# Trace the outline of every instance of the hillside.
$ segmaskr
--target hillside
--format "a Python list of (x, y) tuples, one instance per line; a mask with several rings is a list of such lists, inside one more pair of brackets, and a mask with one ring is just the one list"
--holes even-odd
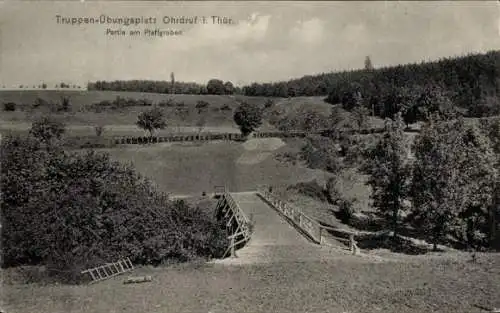
[[(195, 133), (200, 130), (199, 121), (203, 119), (203, 131), (216, 132), (239, 132), (233, 120), (233, 111), (241, 101), (263, 105), (267, 98), (259, 97), (204, 95), (174, 95), (147, 93), (104, 91), (75, 91), (43, 90), (11, 91), (0, 91), (0, 105), (11, 102), (16, 103), (16, 111), (2, 111), (0, 115), (0, 132), (26, 132), (35, 118), (40, 115), (48, 113), (65, 122), (70, 134), (81, 136), (95, 134), (94, 126), (101, 125), (105, 127), (104, 136), (141, 136), (145, 133), (135, 125), (139, 113), (148, 108), (144, 106), (129, 106), (122, 108), (113, 108), (109, 107), (97, 110), (91, 105), (106, 101), (111, 102), (119, 97), (124, 99), (147, 100), (152, 104), (167, 103), (170, 99), (172, 106), (162, 107), (167, 117), (167, 129), (160, 134), (165, 135), (180, 131)], [(53, 102), (58, 104), (62, 98), (68, 98), (70, 102), (70, 109), (66, 112), (55, 112), (48, 105)], [(48, 103), (45, 107), (34, 108), (34, 104), (38, 97)], [(199, 101), (204, 101), (208, 103), (201, 115), (196, 106)], [(261, 129), (274, 129), (264, 121)], [(181, 117), (178, 113), (180, 110), (185, 111), (186, 115)]]
[[(264, 120), (260, 130), (264, 131), (277, 129), (270, 124), (271, 115), (276, 114), (282, 118), (288, 116), (294, 116), (305, 110), (317, 111), (327, 118), (332, 106), (324, 101), (323, 97), (301, 97), (285, 99), (271, 99), (267, 97), (250, 97), (238, 95), (175, 95), (148, 93), (105, 91), (91, 91), (27, 90), (19, 91), (11, 90), (9, 91), (0, 91), (0, 104), (12, 102), (16, 104), (16, 111), (2, 111), (0, 115), (0, 132), (28, 132), (32, 122), (37, 116), (47, 113), (63, 121), (67, 125), (68, 133), (74, 136), (91, 136), (95, 134), (94, 126), (101, 125), (105, 127), (104, 136), (141, 136), (145, 133), (135, 125), (139, 113), (148, 108), (144, 106), (129, 106), (121, 108), (114, 108), (108, 107), (101, 110), (96, 110), (94, 104), (107, 101), (111, 102), (119, 97), (124, 99), (145, 100), (156, 105), (170, 101), (171, 105), (162, 107), (167, 117), (167, 128), (157, 134), (166, 135), (177, 132), (184, 132), (197, 133), (200, 129), (199, 122), (203, 120), (202, 132), (240, 132), (233, 120), (233, 111), (242, 102), (253, 103), (263, 106), (266, 102), (271, 101), (272, 105), (264, 110)], [(62, 98), (68, 98), (70, 102), (70, 108), (68, 112), (55, 112), (48, 106), (52, 102), (59, 103)], [(48, 103), (45, 107), (34, 108), (33, 105), (38, 98)], [(200, 113), (196, 106), (200, 100), (208, 103), (207, 107)], [(177, 113), (181, 110), (187, 111), (187, 115), (181, 116)]]

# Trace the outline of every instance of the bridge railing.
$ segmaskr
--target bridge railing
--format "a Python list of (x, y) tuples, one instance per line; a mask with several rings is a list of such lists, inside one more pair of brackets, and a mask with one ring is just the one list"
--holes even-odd
[[(355, 254), (357, 249), (355, 238), (356, 234), (354, 233), (343, 231), (322, 225), (316, 220), (303, 213), (299, 208), (280, 199), (270, 191), (269, 187), (265, 186), (260, 186), (257, 190), (259, 195), (281, 213), (310, 238), (315, 242), (319, 244), (324, 244), (325, 242), (323, 237), (326, 232), (335, 232), (335, 234), (331, 236), (349, 246), (349, 249)], [(342, 237), (340, 236), (348, 236), (348, 238)]]
[(244, 213), (240, 207), (228, 191), (224, 191), (219, 201), (222, 205), (226, 204), (226, 216), (231, 215), (227, 223), (228, 228), (235, 218), (237, 226), (235, 231), (228, 237), (231, 241), (229, 246), (225, 252), (223, 257), (226, 257), (230, 252), (232, 256), (237, 246), (250, 240), (252, 231), (252, 225), (250, 220)]
[(278, 198), (269, 191), (266, 187), (259, 187), (258, 192), (261, 196), (295, 225), (301, 230), (307, 234), (313, 241), (317, 243), (321, 243), (322, 231), (322, 225), (314, 219), (310, 217), (305, 214), (298, 208)]

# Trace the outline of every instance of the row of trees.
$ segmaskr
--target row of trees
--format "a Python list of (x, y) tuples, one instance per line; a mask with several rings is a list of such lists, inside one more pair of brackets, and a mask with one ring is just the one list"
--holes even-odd
[[(400, 115), (393, 121), (387, 120), (386, 130), (383, 137), (371, 152), (369, 171), (371, 178), (369, 182), (373, 189), (374, 206), (379, 209), (390, 223), (395, 234), (397, 234), (403, 222), (410, 224), (432, 239), (434, 245), (448, 237), (467, 243), (469, 247), (495, 246), (495, 232), (497, 228), (500, 202), (497, 196), (500, 185), (499, 174), (500, 166), (500, 153), (498, 146), (500, 123), (496, 122), (496, 133), (490, 130), (487, 135), (476, 126), (466, 126), (463, 119), (441, 114), (432, 114), (414, 143), (415, 156), (413, 160), (408, 158), (408, 144), (404, 137), (404, 123)], [(409, 200), (411, 204), (409, 208), (403, 205), (405, 200)]]
[(120, 80), (114, 81), (100, 81), (88, 83), (88, 90), (115, 91), (146, 92), (154, 93), (177, 94), (215, 95), (229, 95), (242, 92), (229, 81), (224, 82), (218, 79), (210, 79), (206, 85), (201, 84), (176, 81), (173, 73), (172, 72), (170, 82), (166, 81), (135, 80), (125, 81)]
[[(58, 89), (58, 88), (67, 89), (71, 88), (76, 89), (81, 89), (81, 86), (73, 84), (73, 85), (62, 82), (60, 84), (56, 84), (54, 87)], [(30, 88), (30, 87), (34, 89), (38, 88), (39, 89), (47, 89), (48, 85), (45, 83), (41, 83), (43, 84), (35, 85), (31, 85), (33, 86), (27, 85), (22, 85), (24, 84), (19, 85), (19, 88)], [(2, 87), (5, 88), (5, 86)]]

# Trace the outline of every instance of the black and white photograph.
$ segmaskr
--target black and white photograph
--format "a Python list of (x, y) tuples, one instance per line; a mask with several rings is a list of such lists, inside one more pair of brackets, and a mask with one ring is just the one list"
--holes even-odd
[(500, 312), (500, 1), (194, 1), (0, 0), (0, 313), (467, 313)]

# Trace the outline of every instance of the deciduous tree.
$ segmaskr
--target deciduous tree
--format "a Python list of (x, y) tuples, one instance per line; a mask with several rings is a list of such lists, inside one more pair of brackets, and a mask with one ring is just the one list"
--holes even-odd
[(225, 94), (225, 87), (223, 81), (218, 79), (212, 79), (208, 81), (207, 86), (207, 90), (208, 94), (215, 95), (221, 95)]
[(416, 151), (411, 192), (413, 203), (413, 220), (418, 228), (432, 236), (434, 246), (447, 235), (453, 235), (468, 242), (475, 241), (478, 233), (485, 225), (484, 218), (492, 204), (492, 197), (494, 188), (497, 181), (497, 172), (494, 166), (495, 160), (489, 140), (473, 128), (466, 127), (462, 119), (448, 119), (433, 113), (417, 138), (415, 144)]
[(236, 124), (238, 125), (243, 136), (247, 136), (262, 124), (262, 111), (260, 107), (254, 104), (250, 104), (243, 101), (235, 111), (233, 118)]
[(149, 132), (151, 137), (153, 136), (153, 132), (158, 129), (163, 129), (167, 126), (164, 114), (160, 108), (155, 107), (151, 109), (140, 113), (138, 117), (137, 126)]

